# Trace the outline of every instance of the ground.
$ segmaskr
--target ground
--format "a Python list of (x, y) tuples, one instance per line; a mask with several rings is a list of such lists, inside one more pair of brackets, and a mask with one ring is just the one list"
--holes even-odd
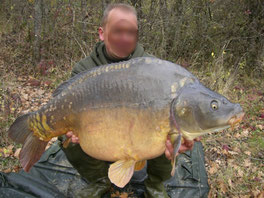
[[(233, 129), (226, 130), (221, 133), (211, 134), (203, 137), (202, 141), (205, 151), (206, 166), (208, 174), (208, 180), (211, 190), (208, 197), (230, 197), (245, 198), (256, 197), (260, 198), (264, 197), (264, 100), (264, 82), (260, 80), (250, 80), (240, 84), (237, 82), (232, 84), (228, 93), (228, 98), (235, 102), (239, 102), (244, 109), (246, 114), (244, 120), (237, 126)], [(12, 71), (7, 71), (1, 74), (0, 91), (0, 171), (7, 172), (17, 172), (21, 168), (19, 164), (18, 157), (21, 146), (12, 142), (7, 135), (7, 131), (10, 125), (15, 119), (19, 115), (36, 110), (48, 101), (54, 88), (58, 86), (59, 82), (65, 80), (68, 76), (67, 71), (59, 71), (53, 70), (47, 75), (36, 74), (33, 76), (13, 74)], [(127, 193), (112, 192), (112, 196), (127, 197)]]

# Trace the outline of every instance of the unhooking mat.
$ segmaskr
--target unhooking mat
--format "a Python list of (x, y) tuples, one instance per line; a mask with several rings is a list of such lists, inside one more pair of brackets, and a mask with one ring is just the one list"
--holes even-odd
[[(52, 198), (75, 198), (77, 193), (82, 189), (87, 187), (90, 184), (81, 177), (68, 161), (64, 153), (61, 149), (58, 140), (43, 154), (41, 158), (31, 169), (29, 173), (27, 173), (22, 170), (18, 173), (0, 173), (0, 198), (31, 198), (35, 197)], [(175, 175), (164, 183), (168, 194), (172, 198), (198, 198), (207, 197), (209, 190), (206, 171), (204, 165), (204, 154), (201, 142), (196, 142), (192, 151), (186, 152), (178, 156)], [(144, 179), (147, 177), (146, 166), (143, 170), (135, 172), (129, 184), (122, 189), (112, 185), (112, 190), (122, 192), (129, 192), (129, 197), (144, 197)], [(107, 198), (111, 196), (109, 191), (103, 198)]]

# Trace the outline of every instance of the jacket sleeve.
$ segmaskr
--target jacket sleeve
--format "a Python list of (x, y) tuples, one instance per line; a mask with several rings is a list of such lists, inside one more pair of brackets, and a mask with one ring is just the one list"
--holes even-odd
[(71, 74), (71, 78), (72, 77), (81, 72), (86, 71), (90, 69), (91, 69), (96, 66), (96, 65), (90, 56), (89, 56), (85, 58), (80, 61), (81, 62), (76, 63), (72, 70)]

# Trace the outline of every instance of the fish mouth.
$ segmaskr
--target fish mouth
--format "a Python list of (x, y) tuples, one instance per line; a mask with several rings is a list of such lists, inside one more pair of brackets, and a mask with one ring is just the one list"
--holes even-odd
[(192, 132), (182, 131), (184, 135), (187, 139), (192, 140), (197, 137), (210, 133), (218, 132), (226, 129), (230, 127), (231, 126), (232, 130), (236, 124), (242, 121), (243, 118), (245, 114), (244, 112), (237, 114), (231, 117), (225, 125), (216, 127), (215, 128), (211, 128), (206, 130), (202, 130), (201, 132)]
[(226, 125), (224, 126), (212, 128), (205, 130), (200, 131), (202, 132), (191, 132), (183, 131), (184, 137), (185, 137), (189, 140), (192, 140), (198, 137), (206, 134), (218, 132), (226, 129), (230, 127), (230, 125)]
[(240, 122), (241, 122), (244, 117), (245, 113), (243, 112), (241, 113), (240, 113), (234, 116), (229, 119), (228, 123), (231, 127), (233, 129), (236, 124)]

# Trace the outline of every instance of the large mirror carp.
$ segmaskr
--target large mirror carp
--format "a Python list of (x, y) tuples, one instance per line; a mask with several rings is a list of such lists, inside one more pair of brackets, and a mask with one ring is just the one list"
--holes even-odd
[(143, 167), (145, 160), (155, 158), (163, 154), (165, 150), (165, 143), (167, 136), (171, 136), (174, 141), (174, 154), (172, 174), (174, 174), (175, 160), (176, 154), (181, 144), (182, 137), (191, 140), (206, 133), (220, 131), (240, 122), (244, 114), (240, 105), (231, 102), (223, 96), (203, 86), (195, 76), (179, 65), (155, 58), (143, 57), (99, 67), (79, 74), (65, 82), (55, 90), (53, 98), (44, 106), (38, 110), (18, 117), (9, 129), (9, 137), (16, 142), (23, 144), (20, 154), (20, 161), (24, 170), (28, 171), (41, 156), (49, 140), (54, 137), (64, 134), (71, 130), (79, 139), (81, 148), (89, 155), (100, 160), (115, 162), (109, 168), (108, 175), (112, 183), (123, 188), (130, 180), (134, 171)]

